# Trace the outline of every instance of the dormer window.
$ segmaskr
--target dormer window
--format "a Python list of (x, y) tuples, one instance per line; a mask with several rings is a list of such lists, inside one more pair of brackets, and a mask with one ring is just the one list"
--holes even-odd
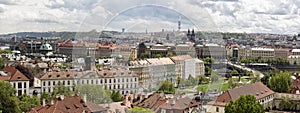
[(53, 76), (49, 75), (48, 74), (48, 78), (51, 78)]
[(61, 77), (59, 76), (61, 75), (56, 75), (57, 78)]
[(105, 76), (108, 74), (106, 73), (102, 74)]
[(70, 74), (67, 74), (66, 77), (70, 77)]
[(19, 77), (18, 75), (17, 79), (21, 79), (20, 75)]

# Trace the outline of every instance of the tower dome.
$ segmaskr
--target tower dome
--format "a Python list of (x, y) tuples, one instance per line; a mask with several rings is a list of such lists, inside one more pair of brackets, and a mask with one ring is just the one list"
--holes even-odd
[(51, 45), (47, 43), (43, 44), (40, 46), (40, 51), (52, 51), (53, 49)]

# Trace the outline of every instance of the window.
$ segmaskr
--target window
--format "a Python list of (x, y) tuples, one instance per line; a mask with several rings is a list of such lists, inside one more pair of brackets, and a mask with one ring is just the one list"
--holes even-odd
[(53, 82), (53, 86), (55, 86), (56, 82), (54, 80)]
[(24, 88), (28, 87), (27, 86), (25, 81), (24, 84)]
[(61, 77), (59, 76), (61, 75), (56, 75), (57, 78)]
[(219, 112), (219, 107), (216, 107), (216, 112)]
[(67, 85), (70, 85), (70, 81), (67, 81)]
[(18, 96), (21, 96), (22, 94), (22, 90), (18, 90)]
[(66, 77), (70, 77), (70, 74), (67, 74)]
[(65, 81), (63, 81), (63, 85), (65, 85)]
[(48, 86), (50, 86), (50, 81), (48, 81)]
[(22, 83), (19, 82), (18, 84), (18, 88), (22, 88)]
[(44, 87), (46, 83), (44, 82), (46, 81), (43, 81), (43, 85)]

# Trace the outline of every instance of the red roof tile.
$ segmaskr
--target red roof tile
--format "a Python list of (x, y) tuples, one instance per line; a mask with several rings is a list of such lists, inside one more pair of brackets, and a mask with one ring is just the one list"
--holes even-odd
[(29, 81), (29, 78), (28, 78), (18, 70), (13, 67), (8, 67), (8, 66), (4, 68), (3, 67), (2, 71), (7, 74), (9, 75), (5, 76), (0, 76), (0, 80), (13, 81)]

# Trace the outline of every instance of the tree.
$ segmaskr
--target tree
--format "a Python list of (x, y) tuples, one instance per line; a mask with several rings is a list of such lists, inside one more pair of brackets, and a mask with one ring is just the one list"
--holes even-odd
[(132, 108), (125, 112), (128, 113), (155, 113), (153, 111), (148, 108), (147, 108), (136, 107)]
[(206, 57), (205, 59), (204, 57), (204, 63), (209, 64), (213, 63), (215, 60), (214, 59), (210, 57)]
[(51, 98), (49, 94), (47, 92), (43, 92), (41, 95), (41, 100), (45, 99), (45, 102), (50, 102)]
[(166, 80), (162, 81), (162, 84), (159, 88), (157, 92), (162, 92), (166, 94), (175, 94), (175, 90), (174, 86), (170, 81)]
[(269, 86), (269, 84), (268, 84), (270, 79), (270, 75), (269, 74), (265, 75), (265, 76), (261, 78), (261, 82), (267, 86)]
[(230, 72), (231, 76), (238, 76), (239, 74), (240, 73), (236, 70), (234, 70)]
[(205, 66), (205, 73), (209, 75), (211, 74), (212, 70), (209, 66)]
[(57, 94), (60, 94), (68, 96), (73, 94), (75, 92), (71, 91), (70, 87), (68, 87), (64, 86), (61, 82), (57, 82), (59, 83), (54, 87), (54, 91), (52, 93), (52, 98), (55, 98)]
[(288, 72), (281, 72), (279, 73), (278, 73), (271, 77), (271, 79), (269, 81), (269, 86), (272, 90), (276, 92), (283, 93), (290, 91), (292, 83), (292, 80)]
[(41, 103), (39, 98), (36, 96), (35, 95), (31, 97), (26, 94), (24, 94), (19, 97), (20, 102), (19, 105), (22, 112), (26, 112), (30, 110), (32, 108), (38, 105), (40, 105), (40, 103)]
[(113, 102), (112, 101), (111, 97), (110, 99), (111, 92), (105, 89), (101, 86), (99, 85), (95, 85), (85, 84), (83, 85), (79, 85), (75, 86), (76, 92), (78, 92), (82, 98), (83, 97), (86, 96), (87, 101), (92, 102), (97, 104), (101, 104)]
[(0, 57), (0, 69), (4, 68), (4, 62), (2, 57)]
[(179, 75), (176, 79), (177, 82), (177, 86), (175, 87), (179, 87), (180, 83), (181, 85), (182, 79)]
[(168, 52), (166, 56), (169, 57), (175, 56), (176, 55), (172, 52)]
[(112, 91), (110, 98), (111, 96), (111, 99), (115, 102), (119, 102), (123, 100), (122, 95), (121, 96), (120, 91), (115, 92), (113, 89), (113, 93)]
[(225, 107), (225, 113), (264, 113), (264, 109), (262, 105), (260, 103), (256, 102), (256, 97), (252, 95), (244, 95), (240, 96), (236, 101), (230, 101)]
[(157, 58), (161, 58), (162, 56), (162, 54), (155, 54), (155, 56), (153, 57)]
[(213, 71), (212, 72), (212, 73), (210, 77), (212, 83), (216, 82), (216, 80), (217, 82), (219, 78), (218, 73), (219, 72)]
[(16, 94), (16, 91), (9, 82), (0, 80), (0, 111), (1, 109), (3, 113), (18, 113), (20, 112), (19, 103), (18, 99), (15, 94)]
[(202, 84), (206, 84), (209, 83), (209, 79), (204, 76), (205, 75), (201, 75), (197, 77), (199, 82), (198, 81), (198, 85)]

